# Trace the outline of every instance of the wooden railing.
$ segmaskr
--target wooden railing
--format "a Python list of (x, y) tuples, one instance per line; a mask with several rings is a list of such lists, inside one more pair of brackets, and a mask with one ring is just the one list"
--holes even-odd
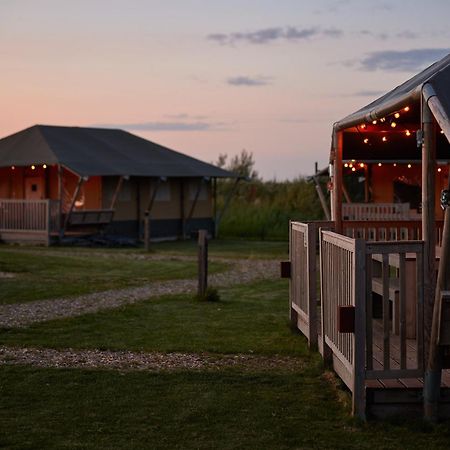
[(323, 227), (329, 229), (333, 227), (333, 222), (324, 222), (319, 221), (307, 223), (295, 222), (290, 222), (290, 243), (289, 247), (291, 268), (290, 289), (290, 316), (292, 324), (299, 329), (307, 337), (309, 346), (315, 348), (318, 343), (317, 309), (318, 305), (317, 287), (318, 235), (319, 229)]
[[(352, 392), (354, 414), (365, 417), (365, 386), (369, 380), (423, 377), (423, 241), (383, 242), (368, 242), (327, 231), (321, 231), (321, 308), (323, 357), (332, 361), (335, 370)], [(374, 301), (381, 298), (378, 308), (374, 308)], [(407, 339), (415, 339), (413, 347)], [(372, 315), (378, 309), (380, 315)]]
[[(343, 234), (349, 237), (355, 238), (361, 238), (370, 241), (387, 241), (410, 240), (420, 240), (422, 237), (422, 222), (418, 220), (373, 221), (371, 222), (363, 220), (359, 221), (344, 220), (343, 223)], [(443, 227), (443, 221), (436, 221), (436, 232), (437, 244), (439, 245), (442, 239)]]
[(410, 203), (342, 203), (342, 217), (346, 220), (357, 220), (376, 221), (380, 220), (384, 221), (389, 220), (408, 220), (410, 217)]

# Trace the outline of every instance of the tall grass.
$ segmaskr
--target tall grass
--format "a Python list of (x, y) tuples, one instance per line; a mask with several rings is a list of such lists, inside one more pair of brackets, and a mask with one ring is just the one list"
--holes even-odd
[[(223, 238), (239, 238), (269, 240), (286, 240), (288, 236), (288, 226), (289, 220), (317, 220), (323, 218), (323, 213), (313, 185), (302, 178), (284, 182), (255, 180), (248, 182), (243, 181), (235, 193), (220, 223), (219, 236)], [(232, 188), (232, 183), (224, 181), (218, 187), (218, 207), (222, 209), (227, 196)]]

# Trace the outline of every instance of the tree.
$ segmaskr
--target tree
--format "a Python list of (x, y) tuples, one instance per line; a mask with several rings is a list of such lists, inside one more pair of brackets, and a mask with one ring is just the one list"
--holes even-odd
[(253, 153), (243, 149), (240, 154), (233, 156), (227, 165), (228, 154), (220, 154), (216, 163), (217, 166), (239, 174), (241, 176), (253, 180), (258, 180), (258, 172), (254, 169), (255, 161), (253, 158)]

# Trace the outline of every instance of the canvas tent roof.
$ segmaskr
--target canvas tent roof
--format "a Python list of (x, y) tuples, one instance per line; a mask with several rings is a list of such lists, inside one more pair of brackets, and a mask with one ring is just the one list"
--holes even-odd
[[(380, 118), (413, 102), (419, 102), (424, 87), (426, 84), (431, 96), (436, 96), (443, 114), (443, 120), (448, 124), (448, 119), (450, 116), (450, 54), (440, 60), (402, 84), (373, 102), (335, 123), (335, 130), (338, 131)], [(436, 118), (450, 142), (450, 131), (448, 126), (444, 127), (437, 116)]]
[(0, 140), (0, 167), (28, 165), (35, 164), (60, 164), (81, 176), (112, 175), (166, 177), (225, 177), (238, 178), (237, 174), (233, 173), (170, 149), (122, 130), (112, 129), (36, 125), (6, 137)]

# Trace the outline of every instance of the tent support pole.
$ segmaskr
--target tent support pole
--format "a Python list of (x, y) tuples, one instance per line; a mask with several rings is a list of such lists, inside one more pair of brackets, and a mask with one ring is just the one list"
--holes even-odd
[(184, 186), (185, 184), (183, 179), (181, 179), (180, 182), (180, 210), (181, 230), (181, 239), (185, 239), (186, 237), (186, 228), (185, 209)]
[(187, 221), (191, 220), (192, 217), (196, 206), (197, 204), (201, 189), (202, 185), (203, 185), (204, 179), (200, 179), (195, 195), (191, 208), (187, 217)]
[(335, 223), (335, 231), (338, 233), (342, 233), (342, 193), (343, 189), (342, 180), (342, 164), (343, 142), (343, 132), (334, 130), (333, 135), (334, 162), (333, 167), (333, 210), (333, 215), (332, 219)]
[(217, 178), (213, 178), (213, 216), (214, 220), (213, 227), (213, 237), (216, 238), (217, 236), (217, 230), (216, 226), (217, 220)]
[(424, 381), (424, 415), (427, 420), (436, 421), (438, 417), (438, 410), (442, 370), (442, 356), (443, 349), (439, 345), (439, 327), (441, 307), (441, 290), (445, 288), (448, 283), (444, 274), (447, 269), (449, 241), (449, 209), (445, 211), (444, 231), (441, 256), (439, 266), (438, 279), (436, 285), (435, 257), (436, 237), (435, 214), (435, 184), (436, 162), (436, 136), (437, 128), (435, 119), (428, 103), (430, 96), (424, 88), (422, 102), (422, 126), (423, 134), (422, 157), (422, 238), (424, 242), (424, 352), (426, 367)]
[(72, 198), (69, 210), (66, 215), (62, 231), (62, 237), (64, 237), (65, 232), (70, 221), (70, 218), (74, 208), (76, 200), (79, 194), (81, 188), (83, 184), (86, 180), (86, 178), (80, 176)]
[(327, 221), (330, 221), (330, 212), (324, 195), (318, 179), (316, 176), (312, 176), (313, 180), (315, 184), (315, 186), (321, 205)]
[(117, 202), (118, 196), (122, 186), (125, 176), (120, 176), (114, 193), (113, 196), (110, 207), (111, 210), (114, 210), (116, 202)]
[(161, 181), (163, 181), (159, 177), (155, 184), (153, 191), (151, 189), (149, 193), (150, 195), (151, 193), (149, 202), (145, 211), (144, 226), (144, 245), (146, 250), (149, 251), (150, 249), (150, 230), (151, 222), (150, 215)]
[(63, 224), (62, 220), (63, 208), (63, 168), (59, 163), (57, 168), (58, 178), (58, 218), (57, 220), (58, 236), (60, 243), (62, 239), (64, 234)]

